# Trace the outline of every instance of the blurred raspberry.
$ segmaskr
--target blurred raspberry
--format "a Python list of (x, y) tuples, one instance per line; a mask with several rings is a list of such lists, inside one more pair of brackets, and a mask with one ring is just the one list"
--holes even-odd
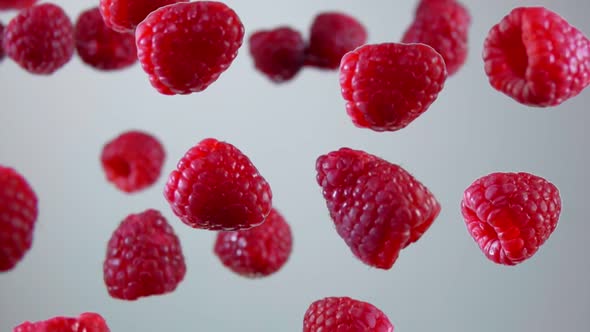
[(0, 11), (7, 10), (18, 10), (30, 7), (38, 1), (36, 0), (0, 0)]
[(82, 313), (78, 318), (63, 317), (61, 316), (42, 321), (32, 323), (30, 322), (25, 322), (15, 327), (13, 332), (111, 332), (103, 317), (95, 313)]
[(305, 43), (300, 33), (293, 29), (286, 27), (282, 27), (266, 31), (267, 30), (258, 31), (251, 35), (249, 40), (250, 48), (250, 53), (254, 60), (255, 67), (272, 81), (276, 83), (279, 83), (291, 80), (299, 72), (303, 65), (305, 58)]
[(148, 15), (157, 9), (164, 6), (180, 2), (188, 2), (188, 0), (99, 0), (99, 9), (106, 25), (116, 31), (123, 33), (133, 33), (139, 23), (143, 21)]

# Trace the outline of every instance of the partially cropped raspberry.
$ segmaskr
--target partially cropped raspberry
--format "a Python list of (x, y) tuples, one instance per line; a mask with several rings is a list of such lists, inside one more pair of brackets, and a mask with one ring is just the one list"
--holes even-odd
[(439, 53), (429, 46), (422, 44), (408, 44), (386, 43), (382, 44), (366, 45), (346, 54), (343, 58), (340, 69), (340, 82), (342, 95), (346, 102), (346, 110), (356, 126), (377, 131), (394, 131), (404, 128), (428, 109), (444, 86), (447, 76), (444, 60)]
[(324, 69), (338, 69), (342, 57), (348, 52), (366, 43), (367, 39), (367, 32), (364, 26), (356, 19), (346, 14), (334, 12), (326, 12), (316, 16), (311, 27), (309, 44), (306, 50), (306, 57), (305, 64)]
[(129, 67), (137, 61), (137, 50), (134, 36), (129, 33), (119, 33), (107, 27), (104, 22), (99, 10), (95, 7), (81, 13), (75, 25), (75, 33), (76, 47), (78, 54), (83, 62), (98, 70), (115, 70)]
[(136, 192), (146, 188), (154, 184), (160, 176), (165, 159), (165, 150), (157, 138), (147, 133), (139, 131), (128, 131), (118, 136), (106, 144), (103, 148), (101, 156), (101, 162), (108, 181), (112, 182), (118, 189), (128, 193)]
[(4, 33), (5, 28), (3, 24), (0, 21), (0, 61), (1, 61), (5, 58), (5, 54), (3, 45)]
[(149, 209), (141, 213), (129, 215), (116, 229), (108, 243), (106, 258), (103, 265), (104, 279), (108, 292), (113, 298), (125, 300), (135, 300), (141, 297), (166, 294), (174, 291), (184, 278), (186, 271), (186, 266), (179, 239), (164, 217), (158, 211)]
[(18, 10), (30, 7), (35, 3), (38, 1), (36, 0), (0, 0), (0, 10)]
[(212, 1), (198, 1), (187, 3), (179, 3), (161, 8), (153, 12), (136, 28), (136, 41), (138, 48), (138, 57), (143, 69), (149, 76), (152, 86), (157, 89), (160, 93), (169, 95), (178, 94), (186, 94), (203, 91), (210, 85), (217, 80), (222, 73), (227, 70), (235, 58), (243, 42), (244, 28), (237, 14), (230, 8), (223, 3)]
[(483, 55), (486, 73), (492, 86), (520, 103), (531, 106), (543, 107), (556, 106), (577, 95), (590, 83), (590, 46), (586, 37), (559, 15), (543, 7), (521, 7), (513, 10), (491, 29), (485, 41)]
[(25, 322), (15, 327), (13, 332), (111, 332), (103, 317), (96, 313), (84, 313), (76, 318), (59, 316), (44, 321), (36, 322)]
[(496, 263), (507, 265), (516, 265), (532, 257), (545, 242), (556, 228), (561, 210), (561, 201), (558, 189), (553, 184), (538, 176), (526, 173), (492, 173), (477, 180), (466, 189), (461, 204), (461, 209), (469, 232), (487, 258)]
[(250, 52), (254, 60), (255, 67), (272, 81), (278, 83), (284, 82), (292, 79), (301, 69), (305, 60), (305, 43), (300, 33), (293, 29), (286, 27), (282, 27), (271, 30), (265, 30), (256, 32), (252, 34), (249, 40)]
[(394, 327), (387, 316), (379, 309), (372, 304), (347, 297), (329, 297), (313, 302), (305, 312), (303, 324), (303, 332), (394, 332)]
[(362, 151), (343, 148), (319, 157), (316, 162), (317, 182), (322, 188), (329, 212), (338, 233), (350, 248), (354, 255), (367, 265), (382, 269), (391, 269), (401, 250), (420, 239), (438, 215), (441, 209), (437, 200), (427, 188), (401, 167)]
[(44, 3), (29, 8), (22, 11), (10, 21), (5, 30), (3, 44), (6, 54), (24, 69), (34, 74), (50, 75), (70, 61), (74, 52), (74, 32), (72, 24), (69, 18), (61, 8), (51, 3)]
[(99, 5), (100, 11), (106, 25), (116, 31), (123, 33), (133, 33), (139, 23), (143, 21), (150, 13), (161, 7), (180, 2), (186, 2), (189, 0), (100, 0)]
[(217, 238), (214, 248), (215, 253), (224, 265), (236, 273), (245, 277), (256, 278), (268, 276), (280, 270), (287, 261), (292, 251), (292, 236), (290, 228), (284, 218), (276, 209), (272, 209), (270, 213), (262, 225), (246, 230), (226, 232), (219, 232)]
[(38, 201), (35, 193), (24, 177), (11, 168), (0, 166), (0, 272), (11, 270), (21, 261), (32, 246), (33, 234), (38, 214)]

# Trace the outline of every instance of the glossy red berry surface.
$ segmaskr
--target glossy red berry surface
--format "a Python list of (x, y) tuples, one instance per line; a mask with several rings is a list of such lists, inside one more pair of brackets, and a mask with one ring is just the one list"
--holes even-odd
[(347, 297), (329, 297), (313, 302), (309, 307), (305, 313), (303, 323), (303, 332), (365, 332), (369, 331), (376, 332), (394, 332), (394, 327), (387, 316), (379, 309), (372, 304)]
[(139, 23), (143, 21), (150, 13), (159, 8), (167, 5), (182, 2), (186, 2), (189, 0), (99, 0), (99, 9), (106, 25), (117, 32), (126, 33), (133, 33)]
[(0, 0), (0, 10), (18, 10), (30, 7), (31, 6), (37, 2), (37, 0)]
[(251, 35), (249, 41), (250, 53), (253, 59), (256, 69), (265, 75), (273, 82), (279, 83), (291, 80), (301, 69), (305, 60), (305, 42), (300, 32), (288, 27), (281, 27), (271, 30), (266, 30), (258, 31)]
[(44, 321), (34, 322), (25, 322), (17, 326), (13, 330), (13, 332), (110, 332), (110, 330), (106, 323), (105, 319), (97, 313), (88, 312), (82, 314), (76, 318), (59, 316)]

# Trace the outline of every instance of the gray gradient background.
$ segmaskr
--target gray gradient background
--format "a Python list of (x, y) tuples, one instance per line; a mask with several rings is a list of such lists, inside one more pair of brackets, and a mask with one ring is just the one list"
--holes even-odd
[[(587, 151), (590, 90), (554, 109), (529, 109), (493, 90), (487, 82), (480, 55), (486, 32), (516, 5), (546, 5), (590, 35), (588, 0), (536, 1), (464, 1), (473, 15), (468, 63), (458, 74), (448, 80), (445, 88), (430, 110), (404, 130), (392, 133), (377, 133), (354, 127), (346, 114), (339, 90), (337, 73), (305, 69), (292, 83), (276, 86), (254, 71), (246, 46), (228, 71), (204, 93), (172, 97), (157, 94), (138, 65), (119, 73), (98, 73), (75, 59), (52, 77), (36, 77), (5, 60), (0, 66), (0, 164), (13, 166), (27, 177), (40, 198), (40, 212), (32, 249), (14, 271), (0, 274), (0, 331), (7, 331), (20, 322), (95, 310), (105, 316), (113, 332), (138, 331), (301, 331), (303, 313), (312, 301), (328, 296), (348, 296), (374, 303), (388, 315), (398, 331), (537, 331), (587, 331), (590, 324), (590, 270), (587, 255), (590, 226), (587, 219), (590, 160)], [(278, 274), (263, 280), (249, 280), (236, 276), (222, 266), (212, 252), (214, 233), (191, 229), (175, 218), (161, 194), (166, 177), (186, 150), (207, 136), (229, 141), (246, 153), (273, 187), (275, 205), (286, 217), (294, 230), (294, 250), (289, 262)], [(357, 261), (335, 231), (315, 178), (315, 160), (319, 155), (344, 146), (365, 150), (403, 166), (431, 189), (443, 205), (441, 215), (421, 240), (404, 251), (389, 272), (370, 268)], [(487, 260), (469, 236), (461, 218), (459, 206), (463, 190), (476, 178), (494, 171), (528, 171), (547, 178), (560, 188), (564, 207), (558, 228), (534, 258), (516, 267), (499, 266)], [(189, 268), (185, 279), (173, 294), (126, 302), (110, 299), (101, 278), (106, 242), (124, 216), (150, 208), (161, 209), (180, 236)], [(257, 1), (227, 1), (241, 17), (249, 35), (253, 30), (287, 24), (306, 32), (315, 13), (335, 9), (356, 15), (368, 28), (371, 43), (399, 40), (411, 20), (416, 1)], [(131, 196), (123, 194), (106, 182), (98, 160), (103, 143), (132, 127), (148, 131), (160, 137), (168, 153), (163, 177), (151, 189)], [(96, 1), (60, 1), (73, 18)], [(6, 23), (13, 13), (1, 13), (0, 18)]]

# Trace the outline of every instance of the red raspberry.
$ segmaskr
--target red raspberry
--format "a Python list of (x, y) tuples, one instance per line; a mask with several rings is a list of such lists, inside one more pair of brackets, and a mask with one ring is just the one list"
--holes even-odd
[(387, 317), (381, 310), (369, 303), (357, 300), (347, 297), (329, 297), (313, 302), (308, 308), (304, 316), (304, 321), (303, 332), (393, 332), (394, 327)]
[(0, 21), (0, 61), (2, 61), (4, 59), (5, 55), (3, 44), (4, 32), (5, 28), (3, 24)]
[(161, 8), (153, 12), (136, 28), (136, 41), (138, 48), (138, 57), (145, 72), (149, 75), (151, 84), (162, 94), (187, 94), (204, 90), (218, 78), (231, 64), (236, 56), (243, 40), (244, 28), (237, 14), (223, 3), (212, 1), (198, 1), (189, 3), (179, 3)]
[(133, 33), (140, 22), (144, 20), (150, 13), (163, 6), (180, 2), (186, 2), (189, 0), (100, 0), (99, 5), (100, 11), (106, 25), (116, 31), (123, 33)]
[(293, 29), (286, 27), (281, 27), (272, 30), (256, 32), (249, 38), (250, 52), (254, 60), (255, 67), (275, 83), (281, 83), (292, 79), (301, 69), (305, 60), (305, 43), (300, 33)]
[(6, 54), (23, 68), (33, 74), (50, 75), (71, 60), (74, 50), (74, 32), (72, 24), (65, 12), (59, 7), (50, 3), (45, 3), (28, 8), (22, 11), (10, 21), (6, 28), (3, 44)]
[(590, 47), (586, 37), (559, 15), (541, 7), (521, 7), (513, 10), (491, 29), (485, 41), (483, 55), (485, 70), (493, 87), (519, 102), (526, 105), (541, 107), (555, 106), (579, 94), (590, 82)]
[(75, 25), (75, 31), (76, 49), (82, 61), (94, 68), (100, 70), (116, 70), (131, 66), (137, 61), (137, 50), (134, 35), (127, 33), (121, 33), (114, 31), (106, 26), (100, 13), (98, 8), (94, 7), (81, 13)]
[(78, 318), (62, 317), (56, 317), (43, 321), (33, 323), (29, 322), (25, 322), (14, 328), (13, 332), (111, 332), (103, 317), (95, 313), (82, 313)]
[(128, 193), (136, 192), (144, 189), (154, 184), (160, 176), (165, 159), (165, 150), (157, 138), (147, 133), (136, 131), (129, 131), (120, 135), (106, 144), (103, 149), (101, 156), (101, 162), (108, 181), (112, 182), (118, 189)]
[(306, 65), (326, 69), (338, 69), (342, 57), (348, 52), (366, 43), (367, 39), (367, 32), (364, 26), (354, 18), (346, 14), (334, 12), (328, 12), (317, 15), (312, 24), (310, 32), (310, 38), (309, 45), (306, 51)]
[(125, 300), (135, 300), (142, 297), (165, 294), (174, 291), (184, 278), (186, 271), (186, 266), (180, 243), (172, 228), (159, 211), (150, 209), (138, 214), (132, 214), (125, 218), (115, 231), (108, 243), (106, 258), (103, 266), (104, 280), (110, 295), (114, 298)]
[(492, 173), (477, 180), (466, 189), (461, 204), (461, 209), (469, 232), (486, 256), (495, 263), (507, 265), (516, 265), (532, 257), (548, 238), (556, 228), (561, 209), (561, 201), (558, 189), (552, 184), (543, 178), (527, 173)]
[(37, 197), (33, 190), (24, 177), (11, 168), (0, 166), (0, 272), (11, 270), (20, 262), (31, 247), (33, 238), (33, 234), (38, 214)]
[(174, 212), (183, 222), (192, 227), (202, 229), (231, 231), (250, 228), (262, 224), (270, 212), (272, 205), (272, 193), (269, 185), (249, 159), (233, 145), (212, 138), (208, 138), (200, 142), (188, 151), (179, 162), (177, 168), (170, 175), (164, 193)]
[(273, 208), (263, 224), (252, 229), (218, 233), (214, 251), (224, 265), (236, 273), (245, 277), (256, 278), (268, 276), (278, 271), (287, 262), (292, 250), (292, 236), (290, 228), (288, 224), (280, 213)]
[(0, 10), (12, 10), (16, 9), (18, 10), (30, 7), (35, 3), (38, 1), (36, 0), (0, 0)]
[(427, 110), (437, 97), (444, 85), (447, 75), (443, 58), (431, 47), (421, 44), (407, 44), (385, 43), (386, 44), (366, 45), (346, 54), (343, 58), (340, 69), (340, 82), (343, 97), (346, 101), (347, 112), (357, 127), (369, 128), (376, 131), (395, 131), (405, 127)]

